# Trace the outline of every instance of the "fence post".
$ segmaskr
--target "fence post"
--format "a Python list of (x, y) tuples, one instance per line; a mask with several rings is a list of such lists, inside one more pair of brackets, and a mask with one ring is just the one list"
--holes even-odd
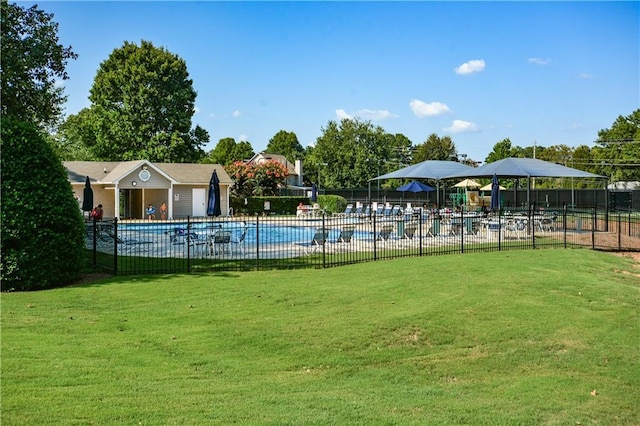
[(460, 225), (460, 229), (461, 249), (461, 253), (464, 253), (464, 240), (465, 220), (465, 206), (463, 205), (461, 206)]
[(419, 226), (419, 256), (423, 256), (423, 232), (422, 234), (423, 228), (423, 215), (422, 211), (424, 210), (419, 210), (418, 220)]
[(618, 248), (619, 252), (621, 249), (621, 216), (619, 212), (618, 213), (617, 224)]
[(597, 219), (596, 214), (596, 209), (594, 205), (593, 209), (592, 218), (592, 228), (591, 232), (592, 240), (592, 250), (595, 250), (595, 231)]
[(114, 258), (113, 268), (114, 272), (114, 276), (117, 276), (118, 272), (118, 222), (118, 218), (114, 217), (113, 225), (114, 227), (114, 254), (113, 258)]
[(377, 215), (374, 215), (372, 216), (373, 220), (373, 244), (374, 260), (377, 260), (377, 236), (376, 223)]
[(191, 217), (187, 215), (187, 230), (186, 234), (187, 254), (187, 272), (190, 273), (191, 271), (191, 254), (190, 250), (191, 228), (191, 220), (190, 222)]
[(322, 245), (322, 268), (326, 268), (326, 247), (328, 236), (325, 239), (325, 233), (326, 229), (325, 224), (325, 214), (323, 211), (322, 216), (322, 230), (324, 241)]
[(259, 219), (259, 215), (256, 215), (256, 270), (260, 270), (260, 255), (259, 257), (260, 249), (260, 232)]
[(532, 248), (534, 249), (536, 248), (535, 235), (535, 230), (536, 226), (535, 219), (535, 203), (530, 205), (529, 204), (529, 209), (528, 214), (529, 218), (529, 222), (531, 230), (531, 236), (532, 242), (531, 240)]
[(92, 220), (93, 225), (92, 234), (92, 265), (95, 270), (97, 263), (97, 218), (93, 217)]
[(566, 203), (563, 202), (563, 239), (564, 247), (566, 250), (567, 246), (567, 207)]

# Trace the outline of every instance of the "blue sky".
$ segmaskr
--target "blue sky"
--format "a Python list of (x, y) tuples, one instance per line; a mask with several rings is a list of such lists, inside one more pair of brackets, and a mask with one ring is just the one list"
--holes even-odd
[(591, 146), (599, 130), (610, 127), (619, 115), (627, 116), (640, 107), (640, 3), (634, 2), (160, 2), (41, 2), (38, 7), (54, 15), (62, 45), (71, 45), (79, 58), (68, 65), (66, 114), (72, 114), (89, 105), (88, 96), (99, 64), (126, 41), (138, 43), (146, 39), (184, 59), (198, 95), (193, 121), (209, 131), (211, 139), (207, 151), (225, 136), (249, 141), (258, 153), (279, 130), (295, 132), (303, 146), (313, 144), (329, 121), (347, 117), (360, 117), (384, 128), (389, 133), (403, 133), (417, 146), (432, 133), (451, 136), (460, 153), (482, 162), (497, 142), (507, 138), (519, 146), (566, 144), (573, 147), (583, 144)]

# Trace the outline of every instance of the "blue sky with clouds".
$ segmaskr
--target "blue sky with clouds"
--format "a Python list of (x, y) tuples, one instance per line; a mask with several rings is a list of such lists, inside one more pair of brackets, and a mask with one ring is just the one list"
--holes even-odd
[(66, 113), (72, 114), (89, 105), (88, 96), (99, 64), (126, 41), (147, 40), (185, 59), (197, 93), (195, 122), (209, 131), (211, 139), (207, 151), (225, 136), (249, 141), (257, 152), (265, 148), (270, 138), (281, 130), (295, 132), (303, 146), (313, 144), (329, 121), (347, 117), (360, 117), (384, 128), (389, 133), (403, 133), (417, 146), (432, 133), (451, 136), (460, 153), (482, 162), (498, 141), (507, 138), (519, 146), (592, 145), (599, 130), (610, 127), (619, 115), (628, 115), (640, 107), (640, 3), (636, 2), (157, 2), (43, 2), (38, 7), (55, 15), (61, 43), (72, 46), (79, 58), (68, 65)]

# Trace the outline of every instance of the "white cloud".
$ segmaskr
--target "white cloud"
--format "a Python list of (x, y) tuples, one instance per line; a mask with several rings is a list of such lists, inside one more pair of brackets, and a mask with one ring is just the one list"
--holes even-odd
[(374, 120), (382, 120), (392, 118), (397, 118), (399, 115), (394, 114), (387, 110), (379, 110), (363, 109), (356, 112), (355, 115), (360, 117), (369, 119)]
[(422, 101), (417, 99), (412, 99), (409, 104), (410, 108), (417, 117), (436, 116), (451, 112), (450, 108), (445, 104), (438, 102), (432, 102), (428, 104)]
[(479, 131), (478, 126), (474, 123), (466, 121), (460, 120), (453, 120), (452, 126), (444, 129), (444, 130), (452, 133), (475, 132)]
[(201, 111), (201, 109), (196, 106), (194, 106), (194, 114), (199, 114)]
[(234, 118), (238, 118), (238, 117), (242, 116), (242, 113), (238, 110), (237, 110), (233, 112), (232, 115)]
[(57, 88), (64, 88), (65, 86), (65, 81), (62, 79), (55, 79), (54, 82), (54, 87)]
[(247, 135), (243, 134), (241, 134), (238, 136), (238, 140), (239, 142), (248, 141), (248, 139)]
[(547, 65), (552, 61), (550, 60), (552, 59), (548, 58), (545, 59), (532, 57), (528, 59), (528, 63), (539, 65), (543, 65), (541, 66)]
[(397, 118), (399, 115), (394, 114), (387, 110), (382, 110), (362, 109), (357, 111), (353, 113), (348, 113), (343, 109), (339, 109), (335, 111), (336, 115), (339, 119), (352, 119), (353, 117), (357, 117), (372, 120), (383, 120), (393, 118)]
[(465, 63), (454, 69), (456, 73), (462, 75), (471, 74), (475, 72), (482, 72), (485, 68), (485, 61), (482, 59), (478, 60), (471, 60)]
[(584, 73), (579, 73), (578, 76), (579, 79), (591, 79), (595, 77), (592, 74), (583, 72)]
[(337, 117), (342, 120), (343, 119), (351, 119), (352, 117), (343, 109), (339, 109), (335, 111)]

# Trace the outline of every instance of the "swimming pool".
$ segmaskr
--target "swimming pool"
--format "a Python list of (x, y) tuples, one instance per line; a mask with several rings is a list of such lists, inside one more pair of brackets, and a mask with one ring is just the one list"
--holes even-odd
[[(203, 239), (215, 234), (219, 230), (226, 230), (231, 231), (234, 238), (238, 238), (246, 231), (245, 243), (252, 244), (278, 244), (311, 241), (316, 230), (321, 224), (312, 221), (308, 225), (266, 222), (260, 224), (237, 221), (228, 221), (226, 222), (194, 222), (190, 223), (184, 222), (142, 222), (118, 224), (118, 232), (121, 237), (144, 239), (145, 236), (155, 238), (160, 235), (166, 235), (170, 237), (186, 235), (188, 225), (190, 234), (195, 234), (197, 239)], [(340, 229), (331, 229), (329, 239), (337, 238)]]

